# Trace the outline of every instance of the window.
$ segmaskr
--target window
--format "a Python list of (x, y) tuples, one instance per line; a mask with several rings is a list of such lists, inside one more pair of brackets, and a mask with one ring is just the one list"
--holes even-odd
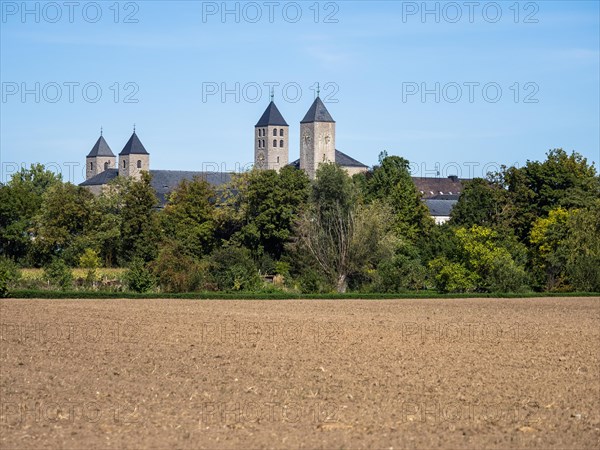
[(282, 140), (280, 140), (280, 147), (283, 147), (284, 145), (284, 141)]
[(257, 148), (261, 148), (261, 140), (258, 140), (257, 146), (259, 147)]
[(277, 136), (277, 130), (275, 127), (273, 130), (273, 136)]
[(139, 160), (137, 162), (137, 168), (140, 169), (142, 168), (142, 162), (143, 161)]
[(264, 149), (265, 145), (265, 140), (262, 140), (262, 146)]
[(109, 167), (109, 162), (105, 162), (104, 165), (104, 170), (108, 170), (110, 166)]
[(127, 161), (123, 160), (123, 168), (126, 168), (126, 162)]
[(90, 170), (93, 170), (93, 162), (90, 162)]
[(277, 147), (277, 141), (275, 138), (273, 141), (273, 147)]
[(280, 129), (279, 134), (280, 137), (283, 137), (284, 133), (284, 130), (282, 129)]
[(281, 162), (280, 161), (280, 157), (278, 155), (277, 157), (277, 163)]

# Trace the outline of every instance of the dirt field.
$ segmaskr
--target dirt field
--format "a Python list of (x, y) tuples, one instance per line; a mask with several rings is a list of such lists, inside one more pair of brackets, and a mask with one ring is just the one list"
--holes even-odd
[(498, 299), (363, 301), (346, 300), (270, 301), (113, 300), (5, 300), (0, 302), (1, 343), (0, 362), (0, 449), (47, 448), (223, 448), (353, 448), (503, 448), (600, 448), (600, 298), (554, 299)]

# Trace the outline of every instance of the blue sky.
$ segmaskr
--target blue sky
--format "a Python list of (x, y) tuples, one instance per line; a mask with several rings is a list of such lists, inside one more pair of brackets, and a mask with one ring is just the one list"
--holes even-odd
[(600, 42), (599, 1), (477, 2), (472, 8), (463, 2), (382, 2), (372, 1), (310, 2), (228, 2), (225, 17), (222, 2), (77, 2), (71, 11), (63, 2), (26, 3), (2, 1), (0, 75), (2, 86), (0, 129), (1, 181), (5, 181), (17, 165), (41, 162), (61, 172), (66, 180), (82, 182), (85, 158), (102, 129), (115, 155), (122, 149), (136, 123), (137, 133), (151, 155), (151, 169), (194, 170), (212, 169), (237, 170), (249, 167), (253, 158), (253, 128), (269, 102), (268, 83), (280, 83), (274, 88), (275, 102), (291, 127), (290, 159), (298, 158), (299, 122), (314, 99), (315, 82), (321, 84), (321, 96), (337, 124), (336, 147), (368, 165), (374, 165), (382, 149), (409, 159), (415, 176), (480, 175), (500, 164), (523, 164), (528, 160), (542, 159), (550, 148), (574, 149), (596, 163), (600, 160)]

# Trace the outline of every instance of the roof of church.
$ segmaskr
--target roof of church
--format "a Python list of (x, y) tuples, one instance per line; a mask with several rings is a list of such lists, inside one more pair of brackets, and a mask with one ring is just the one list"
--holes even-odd
[(256, 127), (262, 127), (271, 125), (284, 126), (289, 126), (285, 120), (282, 115), (273, 101), (271, 101), (267, 107), (265, 111), (255, 126)]
[(109, 157), (113, 157), (115, 156), (109, 146), (101, 134), (90, 152), (86, 157), (96, 157), (100, 156)]
[(440, 178), (442, 177), (413, 177), (413, 181), (418, 191), (422, 193), (422, 198), (432, 198), (443, 199), (444, 197), (439, 196), (451, 196), (450, 199), (458, 199), (458, 197), (461, 193), (463, 189), (463, 185), (462, 180), (456, 177)]
[[(335, 163), (343, 167), (369, 167), (364, 164), (342, 152), (336, 149), (335, 152)], [(300, 167), (300, 161), (299, 159), (290, 163), (289, 165), (299, 169)]]
[[(194, 177), (199, 177), (205, 180), (212, 185), (217, 186), (231, 181), (232, 173), (226, 172), (210, 172), (188, 171), (156, 170), (150, 170), (150, 174), (152, 175), (151, 184), (155, 191), (161, 206), (167, 204), (168, 196), (183, 180), (187, 180), (191, 181)], [(105, 185), (118, 176), (118, 169), (108, 169), (103, 172), (81, 183), (80, 186), (94, 186)]]
[(433, 199), (425, 199), (424, 201), (430, 212), (431, 216), (449, 216), (454, 206), (457, 202), (457, 200)]
[(300, 123), (325, 122), (335, 122), (329, 113), (327, 109), (319, 97), (316, 98), (303, 119)]
[(125, 145), (123, 149), (118, 155), (141, 154), (149, 154), (144, 147), (134, 130), (132, 135), (128, 141)]

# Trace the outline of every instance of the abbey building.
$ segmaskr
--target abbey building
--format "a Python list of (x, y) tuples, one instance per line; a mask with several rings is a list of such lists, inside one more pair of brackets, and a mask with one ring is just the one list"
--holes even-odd
[[(305, 171), (312, 180), (320, 163), (334, 162), (347, 171), (349, 175), (368, 171), (368, 166), (347, 155), (336, 148), (336, 123), (318, 95), (300, 123), (299, 159), (290, 162), (289, 126), (279, 110), (272, 100), (254, 127), (254, 168), (260, 170), (272, 169), (277, 170), (289, 165)], [(183, 181), (199, 177), (216, 186), (228, 183), (231, 179), (233, 174), (229, 172), (216, 172), (161, 170), (152, 169), (150, 165), (150, 154), (143, 145), (134, 128), (133, 133), (118, 155), (118, 160), (105, 139), (101, 134), (86, 158), (86, 179), (81, 185), (98, 195), (108, 183), (118, 177), (126, 177), (139, 178), (142, 171), (148, 171), (152, 176), (152, 185), (162, 206), (166, 205), (170, 193)], [(441, 178), (413, 177), (413, 181), (419, 190), (432, 215), (439, 224), (445, 222), (462, 189), (462, 183), (457, 177)]]

